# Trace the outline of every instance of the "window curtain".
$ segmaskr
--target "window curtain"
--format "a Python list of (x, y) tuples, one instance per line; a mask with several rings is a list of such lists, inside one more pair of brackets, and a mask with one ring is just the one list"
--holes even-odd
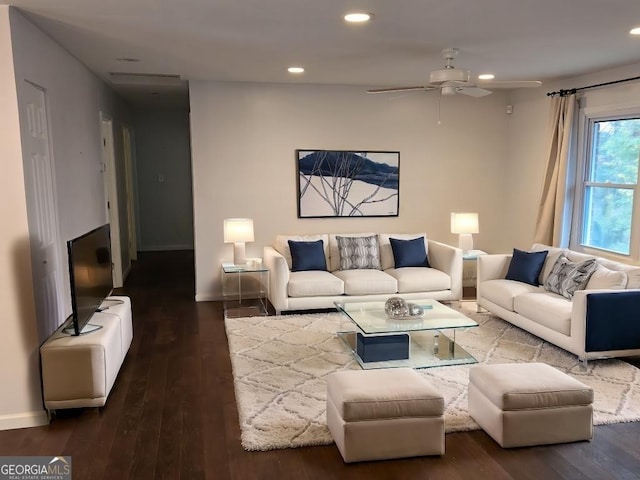
[(549, 245), (563, 247), (567, 247), (569, 243), (569, 231), (572, 199), (567, 197), (568, 183), (568, 172), (570, 168), (570, 153), (572, 149), (572, 136), (577, 102), (575, 94), (569, 96), (552, 98), (550, 122), (549, 126), (551, 131), (550, 138), (549, 153), (535, 231), (534, 242)]

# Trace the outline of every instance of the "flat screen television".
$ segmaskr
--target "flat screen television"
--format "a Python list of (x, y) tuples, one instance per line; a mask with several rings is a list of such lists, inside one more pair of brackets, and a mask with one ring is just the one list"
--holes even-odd
[(110, 245), (110, 224), (105, 224), (67, 242), (72, 310), (72, 319), (64, 331), (74, 335), (80, 335), (101, 328), (98, 326), (89, 324), (90, 319), (99, 308), (105, 298), (109, 296), (113, 290), (111, 250)]

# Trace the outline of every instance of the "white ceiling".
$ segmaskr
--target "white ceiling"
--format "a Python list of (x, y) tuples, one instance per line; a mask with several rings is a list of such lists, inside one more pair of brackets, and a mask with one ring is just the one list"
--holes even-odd
[[(640, 25), (640, 0), (211, 0), (0, 0), (0, 4), (13, 4), (91, 69), (106, 79), (108, 71), (180, 75), (183, 80), (202, 79), (224, 81), (329, 84), (373, 86), (419, 85), (427, 82), (429, 71), (443, 67), (440, 51), (446, 47), (458, 47), (461, 52), (455, 63), (477, 74), (490, 70), (500, 80), (546, 80), (578, 75), (640, 62), (640, 36), (629, 36), (629, 29)], [(137, 88), (113, 87), (136, 101), (157, 102), (177, 89), (144, 86)], [(344, 14), (355, 9), (374, 13), (374, 21), (360, 25), (346, 24), (342, 19)], [(293, 64), (305, 66), (306, 73), (294, 77), (285, 69)], [(122, 57), (141, 59), (136, 63), (117, 61)]]

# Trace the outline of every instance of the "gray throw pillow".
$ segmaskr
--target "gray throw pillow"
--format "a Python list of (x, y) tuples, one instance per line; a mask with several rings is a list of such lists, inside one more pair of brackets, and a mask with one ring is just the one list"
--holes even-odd
[(363, 269), (381, 269), (378, 241), (378, 235), (364, 237), (348, 237), (336, 236), (339, 251), (340, 261), (340, 270)]
[(563, 253), (556, 261), (547, 279), (544, 284), (544, 288), (548, 291), (559, 294), (568, 299), (572, 299), (576, 290), (581, 290), (585, 288), (591, 276), (597, 267), (596, 259), (591, 259), (578, 263), (572, 263)]

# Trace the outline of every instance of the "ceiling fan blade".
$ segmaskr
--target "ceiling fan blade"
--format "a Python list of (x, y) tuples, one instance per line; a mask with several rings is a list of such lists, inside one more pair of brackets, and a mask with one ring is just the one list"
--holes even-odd
[(519, 88), (533, 88), (541, 86), (543, 82), (537, 81), (487, 81), (477, 80), (477, 85), (489, 88), (504, 88), (508, 89)]
[(382, 88), (380, 89), (373, 89), (367, 90), (367, 93), (382, 93), (399, 92), (408, 91), (423, 90), (425, 91), (432, 90), (437, 87), (427, 85), (423, 86), (401, 87)]
[(482, 88), (474, 87), (469, 87), (465, 88), (459, 88), (458, 93), (474, 97), (481, 97), (489, 95), (493, 92), (490, 91)]

